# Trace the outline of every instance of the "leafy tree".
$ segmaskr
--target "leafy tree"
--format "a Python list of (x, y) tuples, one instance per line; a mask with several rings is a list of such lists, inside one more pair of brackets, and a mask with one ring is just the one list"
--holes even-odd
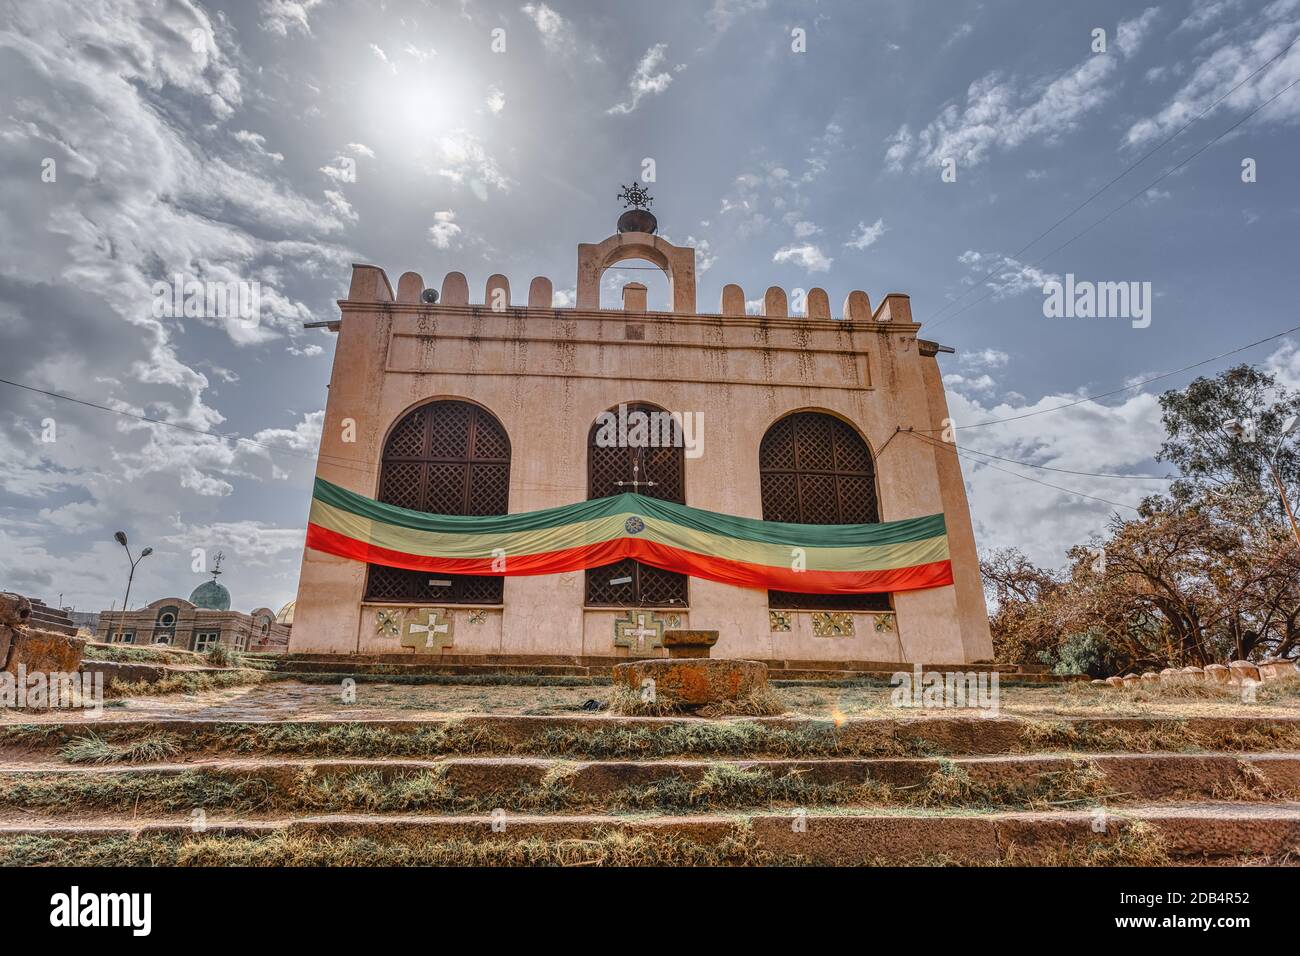
[[(1300, 475), (1300, 449), (1283, 435), (1284, 420), (1300, 412), (1300, 396), (1278, 387), (1272, 375), (1241, 365), (1160, 398), (1167, 434), (1159, 458), (1177, 465), (1182, 474), (1169, 493), (1144, 499), (1135, 518), (1114, 517), (1100, 539), (1071, 549), (1069, 566), (1059, 572), (1038, 568), (1017, 550), (994, 552), (982, 565), (991, 606), (994, 643), (999, 659), (1019, 663), (1046, 663), (1060, 673), (1108, 674), (1254, 658), (1300, 656), (1300, 551), (1268, 471), (1271, 459), (1289, 490)], [(1254, 434), (1235, 439), (1221, 425), (1227, 418), (1249, 421)]]
[[(1285, 513), (1267, 464), (1276, 452), (1275, 467), (1290, 496), (1300, 481), (1300, 443), (1283, 440), (1282, 427), (1291, 416), (1300, 414), (1300, 395), (1279, 387), (1273, 375), (1245, 364), (1228, 369), (1213, 378), (1199, 377), (1185, 389), (1168, 391), (1159, 398), (1167, 436), (1156, 459), (1176, 465), (1183, 476), (1170, 487), (1174, 497), (1185, 502), (1213, 492), (1251, 499), (1265, 520), (1285, 520)], [(1247, 434), (1235, 438), (1222, 425), (1231, 418), (1243, 423)]]

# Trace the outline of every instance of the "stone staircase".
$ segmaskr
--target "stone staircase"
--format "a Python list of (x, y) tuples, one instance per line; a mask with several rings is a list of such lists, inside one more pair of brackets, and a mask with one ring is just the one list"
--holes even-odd
[(941, 717), (851, 719), (838, 723), (797, 718), (733, 719), (483, 715), (444, 720), (295, 721), (111, 720), (0, 725), (0, 864), (657, 864), (1095, 864), (1294, 862), (1300, 855), (1300, 718), (1205, 717), (1053, 719)]
[[(432, 655), (386, 654), (337, 655), (301, 653), (267, 656), (279, 673), (307, 679), (314, 675), (407, 677), (480, 675), (486, 677), (504, 675), (576, 678), (608, 678), (614, 666), (636, 658), (593, 655)], [(895, 672), (912, 670), (912, 663), (868, 661), (823, 661), (771, 659), (762, 662), (767, 666), (769, 679), (777, 681), (807, 681), (888, 680)], [(925, 664), (924, 671), (953, 672), (999, 672), (1001, 681), (1038, 684), (1070, 682), (1087, 678), (1049, 674), (1044, 670), (1026, 670), (1013, 665), (981, 664)]]
[(75, 636), (77, 632), (77, 627), (72, 621), (66, 611), (61, 608), (53, 607), (37, 599), (31, 598), (31, 615), (28, 621), (28, 626), (34, 629), (51, 631), (69, 636)]

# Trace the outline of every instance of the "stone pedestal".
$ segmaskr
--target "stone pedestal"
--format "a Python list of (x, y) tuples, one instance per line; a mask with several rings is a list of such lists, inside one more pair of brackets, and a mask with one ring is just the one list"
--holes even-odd
[(682, 658), (699, 659), (710, 657), (710, 648), (718, 642), (719, 632), (712, 630), (694, 630), (670, 629), (665, 631), (662, 641), (664, 647), (668, 650), (670, 658)]
[(85, 639), (31, 626), (33, 611), (30, 600), (14, 592), (0, 592), (0, 670), (17, 675), (21, 665), (27, 673), (74, 673), (78, 670), (86, 643)]
[(72, 637), (50, 631), (27, 629), (13, 636), (7, 662), (2, 669), (16, 675), (21, 664), (27, 673), (75, 673), (79, 670), (86, 642), (84, 638)]
[(613, 681), (639, 693), (644, 693), (647, 681), (653, 681), (655, 701), (687, 709), (694, 709), (722, 702), (741, 699), (768, 685), (767, 666), (762, 662), (742, 660), (713, 660), (708, 658), (709, 650), (718, 640), (718, 631), (670, 630), (664, 632), (663, 642), (671, 658), (635, 661), (616, 665), (613, 669)]

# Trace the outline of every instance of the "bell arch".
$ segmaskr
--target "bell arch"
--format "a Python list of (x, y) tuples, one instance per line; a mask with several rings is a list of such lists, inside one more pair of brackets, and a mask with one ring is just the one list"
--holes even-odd
[(613, 235), (598, 244), (583, 243), (578, 246), (577, 309), (597, 310), (600, 306), (600, 281), (605, 270), (617, 263), (631, 259), (643, 259), (659, 267), (668, 278), (673, 312), (694, 313), (696, 304), (695, 249), (676, 246), (659, 236), (647, 233), (628, 232)]

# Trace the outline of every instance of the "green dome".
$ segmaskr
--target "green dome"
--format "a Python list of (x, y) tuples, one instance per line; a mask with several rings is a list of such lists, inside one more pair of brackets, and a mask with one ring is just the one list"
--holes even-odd
[(220, 584), (215, 579), (202, 584), (192, 592), (189, 599), (191, 603), (201, 608), (222, 611), (229, 610), (231, 602), (230, 594), (227, 588)]

